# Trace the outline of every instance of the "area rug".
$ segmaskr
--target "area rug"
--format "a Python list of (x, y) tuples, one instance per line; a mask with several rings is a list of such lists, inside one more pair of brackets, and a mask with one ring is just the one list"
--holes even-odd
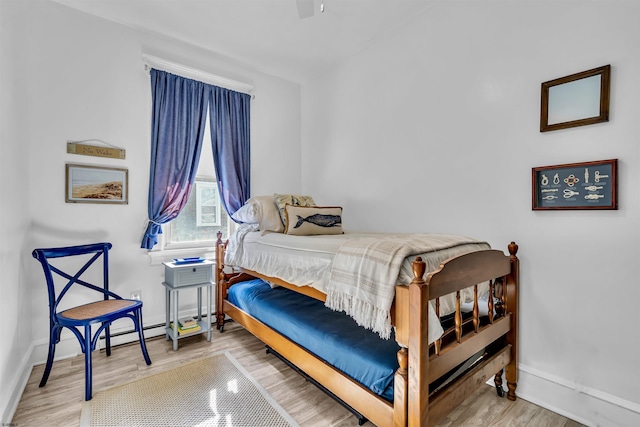
[(255, 427), (300, 427), (269, 395), (228, 352), (225, 352), (179, 366), (175, 368), (127, 383), (94, 393), (92, 400), (83, 403), (80, 427), (171, 427), (194, 426)]

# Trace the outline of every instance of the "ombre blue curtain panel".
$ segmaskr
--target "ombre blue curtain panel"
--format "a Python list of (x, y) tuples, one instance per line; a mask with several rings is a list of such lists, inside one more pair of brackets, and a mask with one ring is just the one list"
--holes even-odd
[(206, 123), (206, 112), (209, 107), (213, 158), (221, 199), (228, 214), (232, 216), (250, 197), (250, 95), (237, 92), (174, 75), (163, 71), (151, 69), (152, 105), (151, 159), (148, 210), (148, 221), (141, 245), (144, 249), (152, 249), (158, 241), (158, 235), (162, 233), (161, 225), (175, 219), (186, 205), (196, 176)]
[(210, 90), (204, 83), (152, 69), (151, 74), (152, 106), (151, 154), (148, 205), (148, 222), (141, 244), (141, 248), (150, 249), (158, 242), (158, 235), (162, 233), (161, 225), (177, 217), (187, 202), (196, 175), (206, 123), (206, 115)]
[(250, 95), (237, 92), (211, 85), (209, 102), (211, 141), (219, 192), (224, 206), (229, 215), (235, 213), (250, 197)]

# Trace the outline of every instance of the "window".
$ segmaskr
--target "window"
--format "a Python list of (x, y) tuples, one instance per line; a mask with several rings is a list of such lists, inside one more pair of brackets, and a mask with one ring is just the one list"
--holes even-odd
[[(196, 211), (200, 212), (200, 227), (196, 213), (195, 233), (191, 227), (179, 228), (172, 223), (188, 201), (187, 197), (195, 190), (195, 177), (217, 177), (216, 184), (229, 190), (221, 195), (222, 206), (229, 200), (231, 210), (241, 208), (240, 203), (249, 198), (250, 144), (250, 95), (182, 77), (171, 73), (151, 68), (152, 94), (153, 106), (150, 169), (148, 216), (140, 247), (152, 251), (156, 245), (161, 244), (155, 255), (150, 255), (153, 260), (190, 253), (212, 252), (213, 246), (204, 246), (203, 242), (214, 242), (213, 233), (205, 233), (206, 229), (219, 222), (223, 226), (222, 212), (215, 218), (218, 203), (215, 198), (206, 198), (206, 193), (212, 190), (211, 184), (195, 195)], [(218, 155), (216, 148), (216, 162), (221, 161), (221, 169), (213, 173), (213, 156), (210, 149), (209, 132), (214, 125), (216, 132), (216, 144), (224, 154)], [(158, 253), (175, 244), (193, 248), (171, 253)], [(199, 160), (206, 161), (211, 165), (211, 172), (202, 171), (204, 164), (196, 164)], [(227, 231), (227, 239), (232, 225), (227, 218), (226, 227), (216, 232)], [(175, 150), (188, 150), (185, 156), (174, 156)], [(166, 192), (177, 185), (182, 186), (185, 191)], [(180, 235), (183, 230), (190, 230), (192, 235), (186, 237)], [(209, 118), (206, 111), (210, 105), (213, 109)], [(199, 139), (206, 136), (205, 141), (194, 141), (193, 135)], [(164, 238), (173, 228), (174, 233), (168, 239)], [(188, 175), (175, 173), (183, 169)], [(195, 97), (203, 102), (193, 102)], [(207, 150), (202, 152), (202, 142)], [(202, 196), (198, 205), (198, 193)]]

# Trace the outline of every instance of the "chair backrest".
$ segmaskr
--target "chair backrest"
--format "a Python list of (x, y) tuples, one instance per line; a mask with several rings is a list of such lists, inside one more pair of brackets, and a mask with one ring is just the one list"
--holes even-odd
[[(54, 318), (58, 305), (69, 289), (75, 284), (81, 285), (88, 288), (101, 293), (105, 300), (111, 297), (117, 299), (121, 299), (121, 297), (108, 290), (109, 285), (108, 252), (112, 247), (111, 243), (103, 242), (91, 244), (74, 246), (54, 248), (42, 248), (33, 250), (32, 254), (41, 264), (43, 268), (49, 295), (49, 301), (50, 315)], [(51, 259), (74, 256), (86, 255), (93, 254), (78, 270), (72, 273), (66, 272), (50, 263)], [(97, 286), (85, 280), (81, 279), (82, 275), (102, 256), (102, 286)], [(68, 280), (67, 284), (63, 288), (57, 296), (56, 291), (54, 277), (54, 273)]]

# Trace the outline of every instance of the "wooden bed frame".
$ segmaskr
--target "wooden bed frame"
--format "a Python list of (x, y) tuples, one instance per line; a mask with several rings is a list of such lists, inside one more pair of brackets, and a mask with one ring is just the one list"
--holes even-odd
[[(216, 308), (217, 327), (222, 333), (225, 316), (229, 316), (332, 393), (379, 427), (392, 426), (432, 426), (467, 398), (480, 386), (493, 376), (498, 395), (503, 396), (502, 375), (505, 371), (509, 399), (515, 401), (518, 369), (517, 325), (519, 261), (516, 255), (518, 247), (513, 241), (508, 245), (509, 255), (497, 250), (481, 250), (452, 258), (442, 263), (440, 268), (424, 277), (426, 265), (419, 256), (412, 264), (414, 277), (410, 285), (397, 285), (392, 314), (396, 340), (401, 348), (398, 354), (399, 367), (394, 378), (394, 402), (388, 402), (229, 302), (226, 297), (228, 288), (236, 283), (255, 278), (261, 278), (320, 300), (325, 300), (326, 296), (313, 288), (296, 286), (275, 278), (240, 269), (231, 273), (225, 272), (224, 257), (227, 243), (218, 239), (216, 254), (218, 284)], [(428, 301), (435, 300), (436, 313), (439, 314), (439, 297), (457, 292), (454, 326), (446, 330), (444, 335), (433, 344), (428, 345)], [(442, 389), (430, 394), (429, 385), (489, 345), (493, 348), (491, 355)], [(489, 298), (488, 308), (490, 315), (482, 318), (479, 314), (477, 284), (491, 280), (490, 289), (499, 300), (494, 308), (493, 298)], [(460, 308), (460, 290), (475, 285), (474, 309), (471, 316), (463, 320)]]

